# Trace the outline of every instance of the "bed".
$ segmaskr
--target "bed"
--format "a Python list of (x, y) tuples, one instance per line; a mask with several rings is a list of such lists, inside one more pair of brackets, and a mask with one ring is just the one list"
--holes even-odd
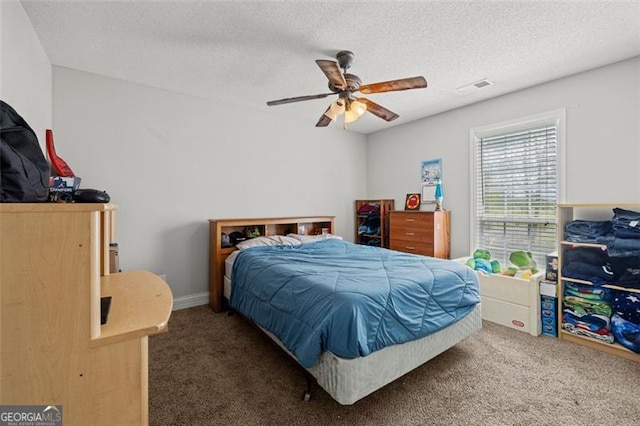
[[(225, 257), (222, 295), (230, 306), (257, 325), (304, 368), (307, 373), (340, 404), (350, 405), (417, 367), (453, 346), (481, 328), (480, 298), (477, 277), (469, 268), (456, 262), (412, 255), (374, 247), (360, 246), (335, 238), (330, 234), (317, 236), (281, 235), (262, 236), (239, 244), (241, 250), (231, 250)], [(430, 319), (427, 326), (401, 325), (408, 328), (398, 333), (392, 321), (380, 321), (381, 317), (390, 315), (375, 309), (374, 319), (362, 319), (362, 312), (356, 314), (361, 323), (376, 323), (375, 332), (362, 332), (355, 326), (346, 326), (347, 321), (340, 317), (325, 319), (325, 323), (336, 324), (316, 333), (305, 334), (298, 320), (306, 321), (310, 318), (276, 320), (269, 319), (286, 305), (267, 306), (263, 301), (294, 298), (296, 292), (306, 293), (322, 286), (328, 276), (349, 276), (353, 274), (364, 279), (335, 285), (341, 294), (359, 293), (363, 281), (383, 291), (364, 298), (384, 297), (374, 304), (378, 308), (406, 299), (410, 301), (409, 317), (412, 309), (415, 318), (416, 300), (423, 300), (425, 306), (440, 298), (435, 305), (442, 304), (448, 307), (448, 318)], [(388, 295), (392, 295), (392, 288), (411, 287), (407, 282), (416, 279), (415, 264), (431, 272), (432, 282), (426, 286), (435, 294), (425, 295), (425, 284), (421, 288), (421, 293), (395, 293), (392, 297), (384, 295), (384, 285), (376, 283), (381, 275), (390, 274)], [(327, 312), (332, 310), (331, 304), (315, 301), (301, 311), (308, 312), (316, 310), (311, 316), (329, 318)], [(328, 336), (341, 334), (349, 336), (347, 343), (331, 346)], [(378, 266), (366, 265), (364, 270), (358, 270), (357, 264), (369, 262), (365, 258), (371, 255), (379, 259)], [(299, 287), (283, 285), (277, 281), (284, 272), (284, 283), (299, 280)], [(326, 257), (330, 252), (341, 251), (344, 261)], [(455, 293), (448, 296), (449, 281), (454, 276)], [(324, 266), (310, 263), (315, 257), (323, 259)], [(399, 307), (394, 307), (395, 316), (404, 315)], [(376, 340), (380, 333), (386, 341), (381, 343)], [(326, 268), (328, 263), (339, 269), (335, 271)], [(247, 296), (238, 296), (247, 292), (252, 293), (247, 303)], [(387, 264), (398, 264), (402, 265), (385, 269)], [(266, 320), (258, 313), (268, 311)], [(346, 260), (355, 255), (355, 264)], [(291, 260), (293, 254), (304, 260)], [(294, 334), (293, 342), (287, 332)], [(336, 298), (334, 294), (323, 298)], [(304, 396), (309, 397), (309, 388)]]

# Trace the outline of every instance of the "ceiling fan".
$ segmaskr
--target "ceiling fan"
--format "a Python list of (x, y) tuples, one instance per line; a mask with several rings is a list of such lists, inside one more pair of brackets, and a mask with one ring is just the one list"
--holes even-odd
[(427, 82), (423, 76), (419, 76), (364, 85), (358, 76), (346, 72), (351, 66), (355, 55), (349, 51), (339, 51), (336, 56), (337, 61), (319, 59), (315, 61), (328, 79), (328, 85), (330, 93), (302, 96), (271, 101), (267, 101), (267, 105), (272, 106), (290, 103), (324, 98), (333, 94), (338, 94), (338, 99), (330, 104), (317, 122), (315, 127), (325, 127), (340, 115), (344, 114), (344, 125), (357, 119), (367, 111), (388, 122), (397, 119), (399, 115), (366, 98), (357, 98), (353, 96), (354, 92), (369, 94), (421, 88), (427, 88)]

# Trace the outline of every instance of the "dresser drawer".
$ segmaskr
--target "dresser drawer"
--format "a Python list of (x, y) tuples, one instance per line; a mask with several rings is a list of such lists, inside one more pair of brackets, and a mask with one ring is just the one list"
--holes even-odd
[(390, 249), (404, 252), (409, 253), (429, 256), (433, 256), (434, 252), (433, 244), (425, 242), (413, 242), (409, 241), (399, 240), (392, 239), (390, 243)]
[(433, 214), (422, 214), (414, 212), (402, 212), (394, 211), (390, 218), (392, 228), (397, 227), (417, 227), (421, 228), (426, 227), (433, 228)]
[(432, 241), (434, 237), (434, 233), (433, 228), (417, 228), (403, 225), (401, 226), (393, 227), (391, 233), (391, 238), (394, 239), (406, 240), (419, 242)]

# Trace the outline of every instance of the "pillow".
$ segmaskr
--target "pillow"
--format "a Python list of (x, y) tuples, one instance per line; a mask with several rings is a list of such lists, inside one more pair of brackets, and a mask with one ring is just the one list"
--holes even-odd
[(293, 238), (289, 236), (277, 235), (271, 236), (264, 236), (248, 239), (244, 241), (237, 243), (236, 246), (237, 249), (242, 250), (252, 247), (264, 246), (287, 245), (299, 245), (303, 243), (297, 239)]
[(342, 237), (333, 234), (311, 235), (289, 234), (286, 236), (297, 240), (301, 243), (308, 243), (320, 241), (328, 239), (338, 239), (342, 240)]

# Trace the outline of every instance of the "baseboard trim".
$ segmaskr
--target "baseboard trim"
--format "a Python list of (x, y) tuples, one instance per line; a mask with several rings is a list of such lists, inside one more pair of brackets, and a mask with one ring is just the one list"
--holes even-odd
[(173, 304), (173, 311), (189, 308), (197, 306), (205, 305), (209, 303), (209, 292), (203, 292), (196, 294), (185, 296), (175, 298)]

